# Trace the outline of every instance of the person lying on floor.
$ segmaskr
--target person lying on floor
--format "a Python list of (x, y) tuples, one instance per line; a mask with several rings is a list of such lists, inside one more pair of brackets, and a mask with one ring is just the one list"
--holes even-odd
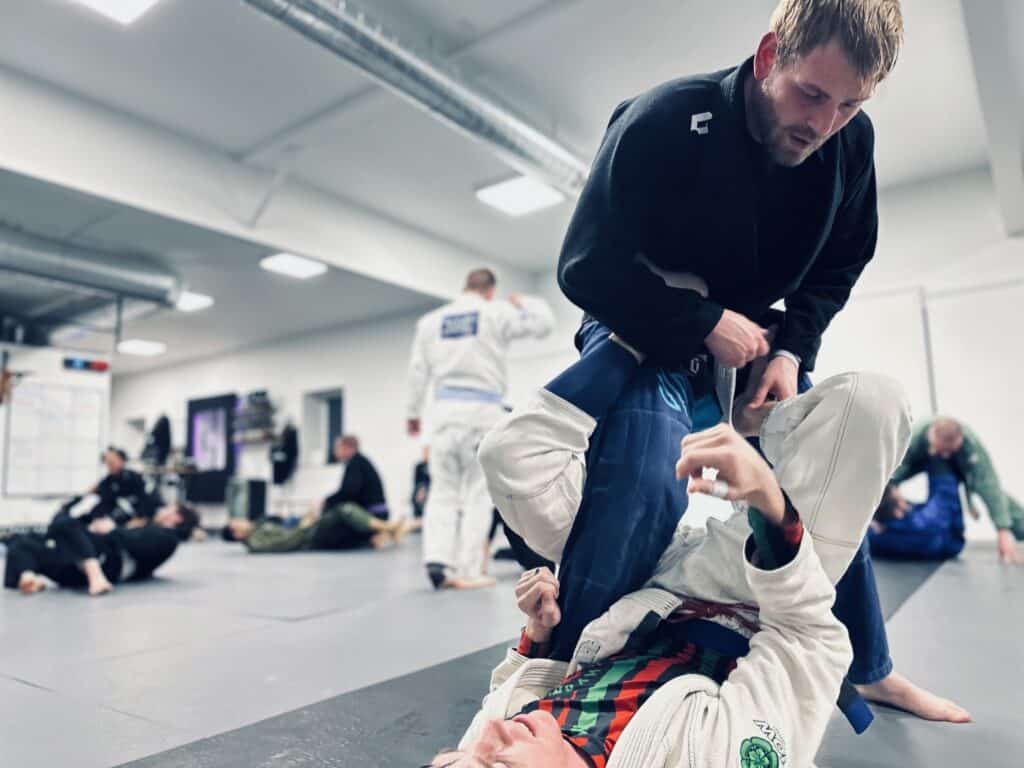
[[(808, 768), (818, 748), (853, 655), (846, 629), (833, 614), (834, 585), (856, 553), (873, 508), (910, 437), (909, 409), (898, 382), (872, 374), (848, 374), (826, 380), (809, 392), (739, 419), (740, 432), (725, 424), (684, 437), (674, 476), (688, 479), (688, 490), (750, 505), (724, 522), (710, 521), (706, 532), (680, 525), (648, 581), (582, 628), (568, 661), (551, 658), (557, 631), (572, 624), (559, 582), (544, 568), (526, 573), (517, 588), (517, 599), (529, 618), (519, 645), (492, 674), (490, 693), (457, 749), (438, 754), (429, 765), (577, 768), (719, 766)], [(543, 388), (523, 407), (498, 424), (481, 445), (480, 456), (492, 494), (510, 526), (516, 527), (530, 545), (566, 568), (571, 538), (593, 522), (582, 505), (586, 455), (604, 410), (585, 397), (563, 398)], [(646, 488), (635, 507), (619, 509), (637, 531), (645, 530), (654, 488)], [(758, 435), (770, 466), (742, 436)], [(705, 479), (706, 467), (718, 470), (716, 480)], [(648, 456), (630, 455), (619, 460), (642, 461)]]
[(159, 496), (151, 496), (145, 508), (145, 513), (137, 514), (133, 509), (122, 504), (111, 506), (101, 496), (98, 500), (96, 494), (74, 497), (61, 508), (76, 519), (88, 526), (97, 521), (111, 519), (117, 527), (138, 528), (152, 525), (173, 531), (181, 541), (188, 541), (197, 530), (201, 530), (199, 514), (194, 508), (182, 503), (165, 504)]
[(117, 583), (147, 579), (175, 553), (180, 538), (172, 526), (154, 523), (120, 527), (107, 515), (88, 522), (72, 516), (66, 505), (54, 517), (45, 534), (21, 534), (8, 539), (4, 583), (7, 588), (18, 589), (25, 594), (35, 594), (45, 589), (49, 581), (65, 587), (88, 589), (89, 596), (97, 596), (110, 592)]
[(302, 518), (296, 526), (290, 527), (281, 521), (269, 519), (258, 521), (236, 519), (229, 522), (225, 532), (225, 538), (243, 542), (250, 553), (279, 553), (316, 550), (345, 550), (369, 547), (380, 549), (399, 542), (408, 530), (406, 520), (384, 521), (354, 503), (342, 503), (330, 507), (321, 513), (314, 511)]
[[(882, 503), (878, 508), (869, 535), (872, 554), (884, 557), (916, 559), (945, 559), (955, 557), (964, 547), (964, 522), (959, 490), (961, 483), (965, 489), (969, 512), (976, 521), (980, 516), (973, 499), (976, 494), (981, 498), (997, 530), (997, 554), (1002, 563), (1022, 562), (1015, 541), (1024, 540), (1024, 507), (1002, 488), (988, 452), (972, 430), (952, 418), (941, 417), (918, 424), (905, 458), (895, 472)], [(924, 503), (912, 505), (901, 495), (899, 484), (921, 473), (928, 473), (928, 498)]]

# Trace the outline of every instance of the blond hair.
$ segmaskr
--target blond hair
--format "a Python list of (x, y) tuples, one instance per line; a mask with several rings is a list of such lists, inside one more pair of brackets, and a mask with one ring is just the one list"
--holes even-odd
[(851, 64), (863, 78), (877, 84), (890, 74), (895, 66), (903, 41), (903, 21), (899, 0), (781, 0), (771, 17), (770, 28), (778, 40), (777, 59), (780, 65), (785, 66), (806, 55), (816, 48), (836, 40), (844, 50)]

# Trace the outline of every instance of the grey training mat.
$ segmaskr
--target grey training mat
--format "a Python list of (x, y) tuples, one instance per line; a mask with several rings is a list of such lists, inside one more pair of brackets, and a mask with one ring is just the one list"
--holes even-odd
[(64, 589), (26, 598), (14, 591), (0, 589), (0, 766), (23, 768), (107, 768), (224, 733), (505, 642), (521, 618), (509, 596), (519, 569), (500, 561), (492, 566), (501, 588), (464, 594), (433, 592), (422, 569), (419, 538), (411, 537), (398, 550), (251, 556), (239, 545), (213, 541), (183, 546), (152, 583), (119, 586), (113, 594), (96, 600)]
[(128, 764), (124, 768), (294, 768), (415, 768), (428, 762), (439, 748), (454, 747), (480, 704), (490, 672), (506, 651), (507, 642), (497, 646), (371, 687), (330, 699), (256, 724)]
[[(285, 714), (129, 764), (133, 768), (281, 768), (296, 766), (323, 766), (351, 768), (410, 768), (427, 762), (436, 749), (455, 745), (479, 704), (491, 671), (510, 643), (503, 643), (470, 655), (307, 706)], [(884, 611), (888, 617), (913, 595), (939, 567), (932, 563), (877, 563), (875, 567)], [(855, 743), (859, 761), (843, 765), (917, 765), (890, 754), (888, 762), (875, 752), (867, 736)], [(926, 626), (938, 625), (945, 612), (926, 616)], [(841, 729), (830, 735), (830, 740), (842, 739)], [(990, 672), (981, 679), (993, 680), (997, 677)], [(922, 673), (919, 677), (931, 680), (931, 675)]]
[(955, 701), (972, 713), (975, 723), (964, 725), (927, 723), (895, 710), (875, 706), (876, 720), (864, 736), (856, 737), (841, 717), (833, 717), (817, 761), (820, 768), (859, 768), (863, 766), (970, 766), (974, 768), (1001, 768), (1018, 765), (1024, 750), (1024, 730), (1021, 726), (1024, 698), (1024, 566), (1001, 566), (996, 560), (994, 544), (969, 546), (959, 559), (943, 565), (887, 625), (892, 656), (900, 673)]

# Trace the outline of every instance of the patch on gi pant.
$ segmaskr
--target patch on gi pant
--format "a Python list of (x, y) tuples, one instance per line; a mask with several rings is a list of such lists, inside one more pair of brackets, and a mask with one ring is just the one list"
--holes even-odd
[(444, 339), (451, 339), (476, 336), (478, 332), (479, 320), (479, 312), (471, 312), (454, 315), (450, 315), (443, 318), (441, 329), (441, 337)]
[[(784, 768), (788, 765), (788, 756), (784, 739), (775, 727), (764, 721), (754, 719), (753, 723), (762, 734), (764, 738), (753, 737), (754, 741), (761, 742), (762, 747), (766, 743), (770, 749), (771, 756), (765, 758), (761, 763), (755, 762), (751, 763), (751, 768), (776, 768), (780, 766)], [(768, 750), (761, 749), (762, 753), (767, 754)], [(741, 746), (741, 760), (743, 759), (742, 744)], [(751, 749), (753, 754), (754, 747), (752, 744)], [(750, 740), (744, 741), (744, 745)]]
[(779, 756), (771, 743), (759, 737), (749, 737), (742, 742), (740, 748), (740, 768), (779, 768), (780, 764)]

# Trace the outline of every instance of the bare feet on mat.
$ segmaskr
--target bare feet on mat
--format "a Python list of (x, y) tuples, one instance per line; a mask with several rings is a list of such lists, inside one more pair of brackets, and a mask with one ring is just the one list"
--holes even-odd
[(32, 572), (26, 571), (19, 577), (19, 590), (26, 595), (31, 595), (42, 591), (46, 588), (46, 584), (43, 578)]
[(493, 587), (496, 583), (496, 579), (488, 576), (481, 576), (472, 578), (457, 577), (448, 580), (444, 586), (448, 588), (466, 590)]
[(400, 543), (405, 536), (414, 529), (414, 522), (407, 518), (402, 518), (394, 523), (390, 533), (393, 539), (396, 544)]
[(104, 577), (91, 579), (88, 588), (88, 594), (93, 597), (100, 596), (109, 593), (113, 590), (113, 585)]
[(926, 720), (959, 723), (972, 722), (971, 716), (966, 710), (949, 700), (938, 696), (918, 686), (899, 673), (893, 672), (880, 681), (869, 685), (856, 685), (857, 690), (867, 700), (899, 708)]

